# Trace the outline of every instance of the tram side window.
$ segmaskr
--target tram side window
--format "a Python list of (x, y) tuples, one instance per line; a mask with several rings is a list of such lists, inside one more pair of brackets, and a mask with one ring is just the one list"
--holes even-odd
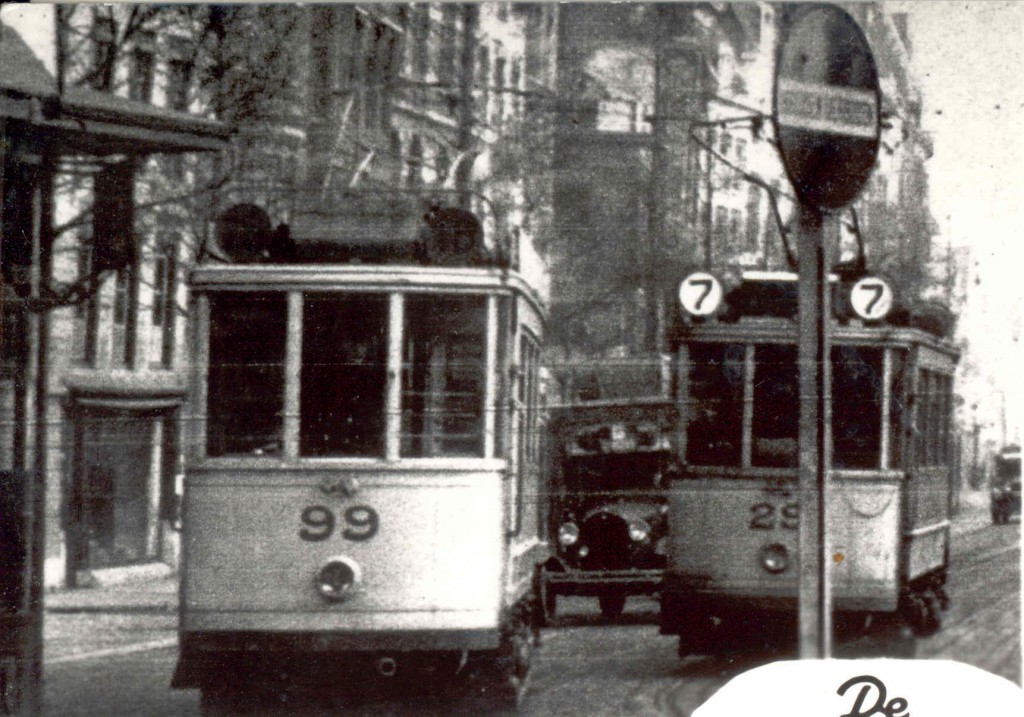
[(348, 295), (307, 295), (304, 301), (300, 413), (300, 454), (312, 456), (382, 456), (385, 428), (385, 410), (388, 300), (386, 296), (352, 294)]
[(432, 295), (410, 296), (406, 300), (403, 348), (401, 455), (405, 457), (482, 456), (483, 450), (486, 329), (486, 296), (442, 297)]
[(287, 301), (282, 293), (239, 294), (213, 294), (210, 300), (209, 369), (207, 397), (207, 453), (212, 456), (279, 453), (282, 447)]
[(931, 370), (922, 369), (920, 373), (919, 388), (920, 401), (919, 406), (918, 430), (919, 448), (919, 465), (926, 466), (945, 465), (950, 462), (952, 454), (950, 436), (952, 393), (952, 381), (950, 377)]
[(687, 462), (694, 465), (721, 466), (740, 466), (742, 450), (744, 363), (745, 347), (741, 344), (693, 344), (689, 350), (689, 405), (686, 412), (689, 417), (687, 436)]
[(881, 443), (882, 354), (880, 349), (848, 346), (837, 346), (832, 351), (832, 363), (833, 367), (832, 388), (833, 463), (836, 467), (866, 469), (879, 467)]
[(797, 350), (795, 346), (767, 344), (756, 346), (755, 353), (754, 389), (752, 424), (752, 465), (762, 467), (794, 467), (798, 465), (799, 396)]
[(905, 435), (906, 423), (909, 418), (906, 401), (907, 381), (906, 373), (907, 369), (907, 352), (903, 350), (891, 350), (891, 379), (889, 396), (890, 408), (889, 415), (890, 451), (889, 468), (902, 468), (905, 451)]

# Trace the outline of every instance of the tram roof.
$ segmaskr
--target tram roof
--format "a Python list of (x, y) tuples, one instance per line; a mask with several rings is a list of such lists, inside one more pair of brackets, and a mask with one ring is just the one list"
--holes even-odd
[(220, 264), (208, 263), (194, 266), (190, 281), (195, 289), (210, 291), (250, 291), (254, 292), (300, 290), (326, 291), (331, 289), (369, 291), (479, 292), (487, 293), (510, 288), (527, 298), (541, 314), (546, 313), (539, 291), (519, 272), (496, 267), (342, 264)]
[[(796, 343), (798, 339), (798, 326), (795, 319), (772, 317), (756, 317), (752, 318), (742, 318), (734, 322), (715, 321), (689, 326), (681, 337), (683, 343), (694, 341), (705, 342), (780, 343)], [(952, 343), (933, 334), (916, 327), (895, 326), (888, 324), (872, 326), (852, 321), (847, 324), (834, 324), (830, 332), (833, 342), (846, 344), (857, 343), (896, 346), (926, 345), (955, 359), (960, 353)]]

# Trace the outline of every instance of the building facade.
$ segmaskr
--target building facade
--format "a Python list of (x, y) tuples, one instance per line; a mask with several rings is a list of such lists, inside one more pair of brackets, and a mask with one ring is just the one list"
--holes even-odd
[[(609, 355), (658, 351), (658, 336), (673, 311), (675, 282), (694, 268), (794, 269), (784, 235), (794, 215), (794, 198), (776, 149), (771, 118), (775, 58), (783, 25), (796, 6), (763, 2), (563, 7), (559, 59), (559, 162), (555, 169), (559, 244), (552, 258), (560, 282), (554, 290), (556, 315), (565, 314), (572, 332), (565, 341), (578, 352)], [(842, 6), (857, 20), (871, 44), (879, 73), (884, 121), (881, 148), (873, 176), (851, 208), (828, 216), (827, 230), (837, 263), (864, 258), (869, 269), (888, 271), (895, 286), (911, 299), (942, 294), (943, 281), (934, 281), (927, 270), (935, 226), (928, 207), (927, 161), (932, 151), (930, 139), (921, 129), (921, 89), (910, 68), (911, 49), (904, 16), (890, 13), (877, 3), (850, 3)], [(629, 121), (634, 107), (642, 107), (642, 121)], [(623, 330), (640, 324), (647, 330)]]

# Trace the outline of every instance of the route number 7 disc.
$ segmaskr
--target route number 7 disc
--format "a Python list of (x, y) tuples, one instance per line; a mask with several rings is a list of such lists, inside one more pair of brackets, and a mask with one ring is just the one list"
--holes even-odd
[(722, 285), (716, 277), (706, 272), (694, 272), (686, 277), (680, 284), (679, 291), (679, 299), (684, 310), (691, 315), (701, 317), (708, 316), (714, 313), (720, 305), (723, 297)]
[(885, 317), (892, 308), (893, 300), (893, 292), (888, 283), (879, 278), (868, 276), (857, 281), (851, 289), (850, 300), (851, 307), (858, 317), (865, 320), (876, 321)]

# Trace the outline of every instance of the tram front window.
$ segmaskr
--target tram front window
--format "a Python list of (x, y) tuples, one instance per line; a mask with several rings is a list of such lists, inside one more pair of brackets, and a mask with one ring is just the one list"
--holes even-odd
[(406, 295), (402, 351), (403, 361), (402, 390), (401, 455), (405, 457), (483, 456), (486, 325), (486, 296), (466, 296)]
[(689, 350), (689, 392), (687, 446), (687, 462), (694, 465), (713, 466), (739, 466), (741, 459), (743, 412), (744, 363), (745, 348), (742, 344), (694, 344)]
[(752, 465), (760, 467), (796, 467), (798, 463), (799, 400), (797, 350), (795, 346), (766, 344), (755, 347), (755, 364), (753, 393), (752, 438)]
[(870, 469), (879, 467), (881, 432), (882, 353), (880, 349), (848, 346), (838, 346), (832, 349), (832, 415), (833, 465), (838, 468)]
[(311, 456), (383, 456), (386, 376), (388, 298), (381, 295), (350, 294), (342, 296), (312, 294), (304, 299), (300, 415), (300, 454)]
[(212, 456), (279, 453), (282, 449), (282, 438), (286, 343), (286, 297), (282, 293), (242, 294), (213, 294), (210, 301), (209, 376), (207, 396), (208, 436), (207, 453)]

